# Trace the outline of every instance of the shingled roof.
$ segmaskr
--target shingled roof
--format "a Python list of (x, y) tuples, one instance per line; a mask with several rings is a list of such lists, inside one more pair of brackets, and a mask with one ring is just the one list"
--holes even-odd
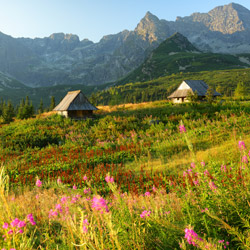
[[(186, 80), (182, 82), (182, 83), (175, 92), (174, 92), (167, 98), (176, 98), (187, 97), (189, 93), (195, 94), (193, 93), (196, 92), (197, 92), (198, 96), (206, 96), (207, 90), (208, 90), (208, 86), (204, 81), (200, 80)], [(191, 88), (180, 89), (179, 90), (180, 86), (184, 83), (185, 83)], [(214, 96), (217, 96), (222, 95), (216, 91), (214, 91)]]
[(82, 90), (78, 90), (76, 91), (72, 91), (68, 92), (66, 96), (63, 99), (54, 109), (54, 111), (61, 111), (78, 110), (98, 110), (97, 108), (90, 103), (86, 97), (81, 91)]

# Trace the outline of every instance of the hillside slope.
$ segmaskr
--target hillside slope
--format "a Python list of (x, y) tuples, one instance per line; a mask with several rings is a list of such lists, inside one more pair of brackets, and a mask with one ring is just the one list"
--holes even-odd
[(204, 53), (200, 51), (192, 44), (188, 40), (188, 39), (179, 33), (175, 33), (174, 35), (167, 39), (158, 46), (141, 65), (118, 83), (119, 84), (131, 82), (143, 81), (155, 79), (165, 75), (169, 75), (173, 73), (184, 72), (194, 72), (215, 70), (226, 69), (249, 67), (250, 64), (247, 60), (243, 61), (241, 56), (210, 53)]

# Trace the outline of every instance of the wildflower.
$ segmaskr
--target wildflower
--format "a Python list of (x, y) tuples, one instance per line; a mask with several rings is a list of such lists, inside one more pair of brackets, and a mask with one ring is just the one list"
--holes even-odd
[(201, 166), (205, 167), (204, 166), (206, 165), (204, 161), (202, 161), (201, 164)]
[(68, 197), (64, 196), (61, 198), (61, 202), (63, 203), (67, 202)]
[(227, 172), (225, 171), (227, 171), (226, 166), (227, 165), (221, 165), (221, 171)]
[(4, 223), (3, 226), (4, 229), (7, 229), (9, 225), (7, 224), (9, 223)]
[(248, 159), (246, 155), (245, 154), (242, 158), (242, 163), (246, 163), (247, 164), (248, 163)]
[(193, 182), (196, 186), (197, 184), (198, 186), (199, 182), (198, 180), (194, 180)]
[(58, 214), (59, 213), (55, 210), (51, 209), (49, 212), (49, 218), (54, 217), (56, 217)]
[(185, 133), (186, 131), (186, 129), (184, 125), (180, 125), (179, 127), (180, 133)]
[(207, 170), (205, 170), (204, 173), (204, 175), (209, 175), (209, 171)]
[(78, 188), (74, 185), (73, 184), (73, 189), (76, 190)]
[(195, 168), (195, 163), (193, 162), (191, 162), (191, 168)]
[(145, 192), (144, 196), (150, 196), (151, 195), (150, 192)]
[(106, 210), (104, 211), (109, 212), (107, 205), (107, 201), (101, 197), (95, 196), (94, 196), (92, 200), (92, 208), (94, 208), (96, 210), (101, 211), (102, 214), (103, 212), (103, 210)]
[(146, 216), (150, 216), (151, 212), (151, 211), (144, 210), (140, 215), (141, 218), (145, 218)]
[(186, 238), (188, 243), (191, 245), (196, 246), (196, 241), (202, 241), (202, 239), (198, 237), (197, 233), (194, 230), (186, 228), (185, 231), (185, 238)]
[(22, 234), (24, 232), (21, 228), (18, 232), (18, 233)]
[(14, 227), (18, 226), (19, 222), (20, 222), (18, 218), (16, 218), (11, 222), (11, 226)]
[(224, 243), (224, 240), (219, 240), (218, 243)]
[(36, 185), (37, 187), (41, 187), (42, 186), (42, 182), (38, 179), (37, 178)]
[(62, 184), (62, 179), (61, 181), (60, 176), (57, 180), (57, 184), (59, 185)]
[(91, 189), (89, 188), (87, 189), (82, 190), (84, 191), (84, 194), (90, 193), (91, 191)]
[(83, 178), (84, 181), (87, 181), (88, 177), (85, 175)]
[(239, 141), (238, 144), (240, 150), (245, 150), (246, 148), (244, 141)]
[(62, 212), (62, 208), (61, 204), (56, 204), (55, 209), (61, 213)]
[(113, 183), (114, 181), (113, 177), (107, 176), (106, 175), (105, 180), (107, 183)]
[(158, 191), (157, 190), (157, 189), (154, 185), (152, 188), (153, 193), (154, 192)]
[(31, 224), (32, 225), (36, 225), (36, 221), (35, 223), (32, 212), (31, 214), (29, 214), (28, 213), (27, 218)]
[(170, 214), (170, 211), (166, 211), (165, 214)]
[(27, 226), (26, 225), (25, 221), (19, 221), (18, 225), (16, 225), (20, 228)]
[(82, 230), (83, 228), (83, 233), (87, 233), (88, 231), (87, 227), (89, 224), (88, 220), (86, 219), (84, 220), (83, 221), (83, 225)]
[(208, 211), (208, 208), (204, 208), (206, 209), (200, 211), (203, 213), (206, 211)]
[(217, 189), (217, 186), (213, 183), (215, 182), (210, 181), (209, 184), (209, 186), (212, 191)]
[(187, 174), (184, 170), (183, 175), (183, 177), (187, 176)]
[(13, 230), (9, 230), (7, 233), (10, 235), (13, 234)]

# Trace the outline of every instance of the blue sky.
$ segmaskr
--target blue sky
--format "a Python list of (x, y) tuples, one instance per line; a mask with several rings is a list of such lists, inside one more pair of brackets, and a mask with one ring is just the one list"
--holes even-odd
[[(71, 33), (78, 35), (81, 39), (87, 38), (97, 43), (104, 35), (117, 33), (125, 29), (133, 30), (148, 10), (161, 19), (171, 20), (175, 20), (177, 16), (187, 16), (195, 12), (207, 12), (217, 6), (227, 4), (233, 1), (217, 0), (126, 0), (0, 0), (0, 7), (1, 11), (0, 18), (0, 31), (14, 37), (28, 37), (32, 38), (49, 36), (50, 34), (58, 32)], [(243, 5), (250, 10), (250, 0), (235, 0), (234, 2)]]

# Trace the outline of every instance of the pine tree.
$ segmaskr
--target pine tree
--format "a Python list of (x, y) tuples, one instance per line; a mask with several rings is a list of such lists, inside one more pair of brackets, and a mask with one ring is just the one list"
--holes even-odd
[(9, 122), (13, 121), (13, 117), (15, 116), (14, 107), (11, 102), (12, 101), (8, 101), (7, 107), (5, 104), (4, 107), (2, 117), (3, 117), (4, 123), (11, 123)]
[(38, 110), (39, 115), (40, 114), (44, 112), (43, 101), (41, 97), (40, 104)]
[(23, 115), (25, 103), (24, 99), (22, 99), (18, 108), (17, 118), (19, 119), (23, 119)]
[(56, 97), (52, 96), (51, 97), (50, 110), (53, 110), (55, 107), (55, 98)]

